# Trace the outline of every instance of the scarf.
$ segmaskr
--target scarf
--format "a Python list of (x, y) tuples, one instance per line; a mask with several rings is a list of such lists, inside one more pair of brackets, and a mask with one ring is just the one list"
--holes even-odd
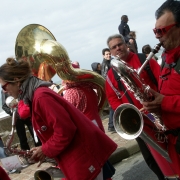
[(52, 85), (52, 83), (46, 81), (42, 81), (42, 80), (34, 76), (30, 76), (23, 82), (20, 88), (18, 99), (19, 100), (18, 107), (18, 112), (21, 119), (26, 119), (31, 116), (30, 105), (31, 105), (34, 92), (38, 87), (48, 87)]

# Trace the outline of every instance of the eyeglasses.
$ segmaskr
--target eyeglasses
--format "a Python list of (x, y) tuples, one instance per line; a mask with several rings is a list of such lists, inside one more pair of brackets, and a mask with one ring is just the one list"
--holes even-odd
[(153, 31), (155, 35), (158, 34), (159, 35), (163, 35), (167, 33), (171, 28), (177, 24), (178, 23), (173, 23), (175, 24), (171, 24), (171, 25), (160, 28), (154, 28)]
[(10, 85), (10, 82), (8, 82), (2, 86), (1, 87), (5, 92), (6, 90), (6, 88), (9, 83)]
[(117, 48), (118, 47), (119, 47), (125, 43), (119, 43), (115, 45), (110, 48), (112, 50), (113, 48), (113, 50)]

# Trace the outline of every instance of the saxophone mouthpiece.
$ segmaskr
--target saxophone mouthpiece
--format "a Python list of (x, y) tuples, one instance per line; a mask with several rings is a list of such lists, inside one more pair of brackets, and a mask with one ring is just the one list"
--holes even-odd
[(155, 54), (159, 51), (161, 46), (162, 46), (162, 43), (158, 43), (158, 45), (157, 43), (153, 49), (152, 48), (152, 53)]

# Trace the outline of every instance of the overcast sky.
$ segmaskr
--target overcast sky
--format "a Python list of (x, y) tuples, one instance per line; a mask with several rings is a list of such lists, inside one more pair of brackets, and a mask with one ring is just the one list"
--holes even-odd
[(107, 47), (106, 42), (108, 36), (118, 33), (118, 26), (120, 23), (120, 17), (125, 14), (129, 16), (129, 23), (130, 29), (136, 31), (137, 35), (137, 41), (139, 52), (141, 52), (142, 46), (149, 43), (153, 47), (159, 42), (155, 37), (152, 30), (154, 28), (155, 20), (155, 11), (165, 0), (139, 0), (135, 1), (131, 0), (50, 0), (28, 0), (7, 0), (1, 2), (0, 9), (1, 14), (0, 23), (0, 44), (1, 42), (0, 51), (0, 66), (4, 63), (7, 57), (11, 56), (15, 57), (15, 52), (14, 47), (17, 35), (23, 27), (29, 24), (39, 24), (44, 26), (52, 32), (58, 42), (62, 44), (66, 49), (72, 61), (79, 61), (81, 68), (91, 70), (91, 64), (94, 62), (102, 62), (102, 56), (101, 52), (103, 48)]

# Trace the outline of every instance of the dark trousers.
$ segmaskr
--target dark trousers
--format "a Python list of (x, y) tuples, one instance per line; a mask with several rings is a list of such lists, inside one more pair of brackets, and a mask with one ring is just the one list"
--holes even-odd
[[(34, 135), (33, 130), (32, 123), (30, 118), (29, 118), (25, 120), (19, 119), (17, 119), (16, 124), (16, 130), (20, 143), (20, 145), (21, 149), (26, 150), (30, 150), (29, 143), (28, 145), (27, 139), (25, 125), (27, 126), (31, 135), (33, 139), (34, 140)], [(40, 146), (41, 144), (40, 140), (38, 138), (38, 143), (37, 143), (34, 141), (34, 142), (35, 146)]]
[(109, 116), (108, 128), (114, 128), (113, 121), (114, 110), (110, 107)]
[(138, 144), (142, 154), (145, 161), (149, 167), (157, 176), (159, 180), (163, 180), (165, 179), (163, 174), (161, 170), (156, 162), (149, 149), (143, 140), (139, 137), (137, 138), (136, 139), (136, 140)]

